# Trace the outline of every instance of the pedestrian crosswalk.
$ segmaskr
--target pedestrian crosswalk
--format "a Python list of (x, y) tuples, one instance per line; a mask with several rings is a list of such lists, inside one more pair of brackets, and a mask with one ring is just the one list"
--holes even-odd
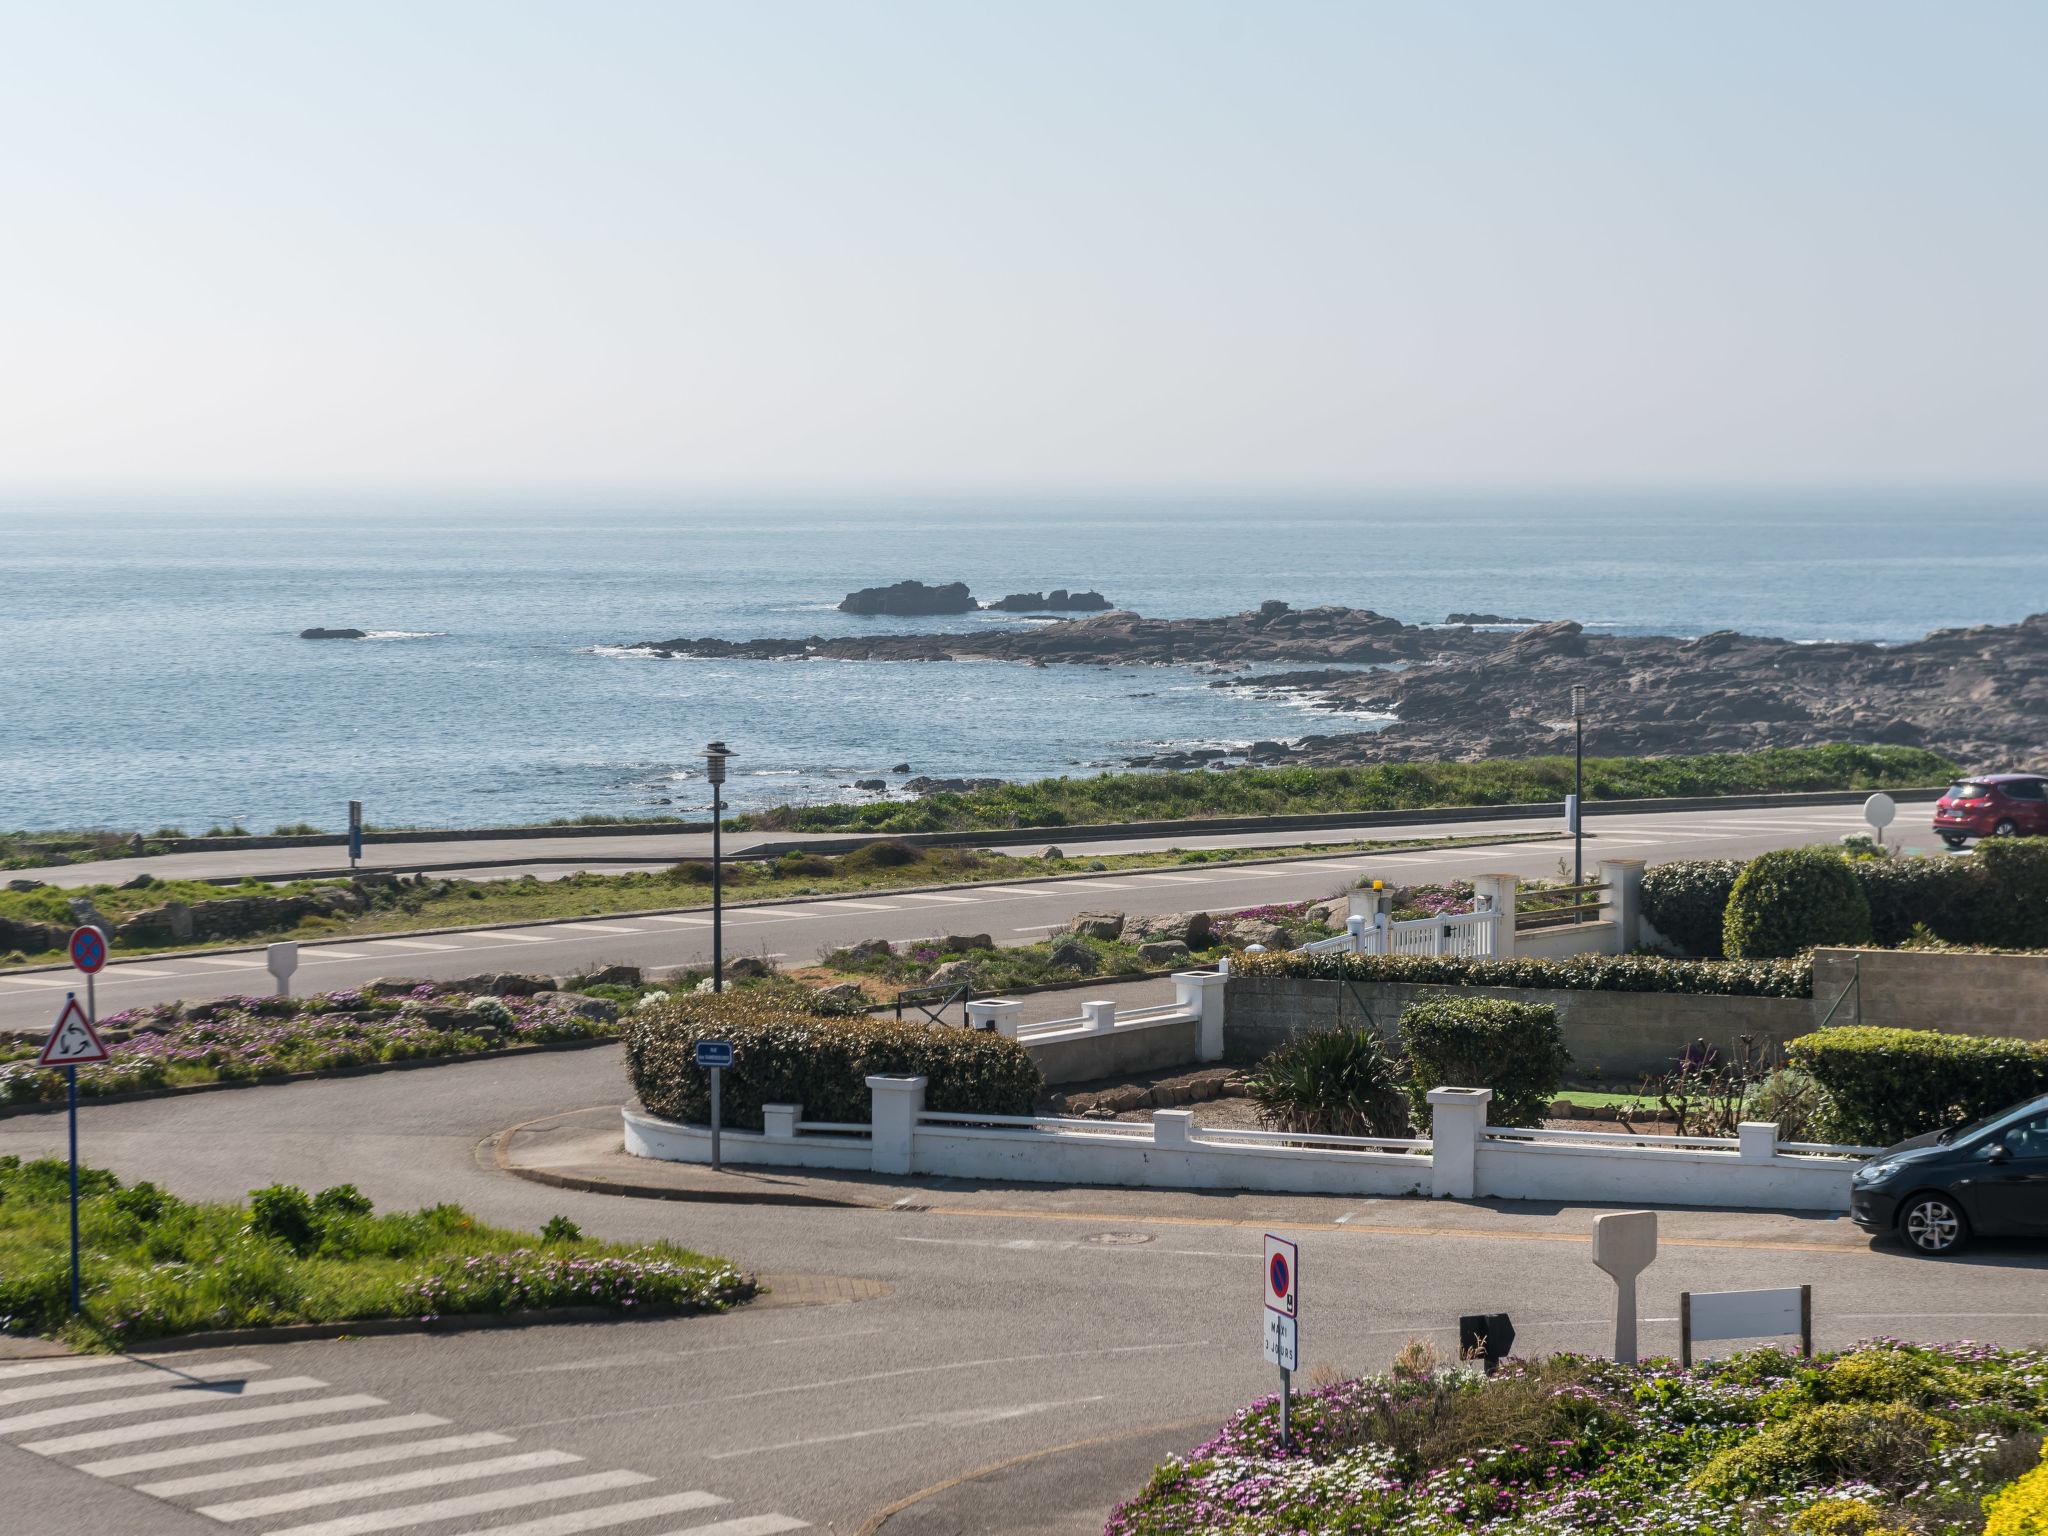
[[(391, 1403), (370, 1393), (339, 1391), (315, 1376), (276, 1374), (261, 1360), (192, 1356), (165, 1360), (104, 1357), (0, 1365), (0, 1442), (252, 1536), (371, 1536), (427, 1530), (438, 1536), (774, 1536), (805, 1528), (807, 1522), (778, 1512), (741, 1513), (727, 1496), (699, 1488), (661, 1490), (655, 1474), (592, 1464), (584, 1453), (520, 1442), (513, 1433), (463, 1428), (436, 1414), (391, 1412)], [(232, 1407), (254, 1397), (276, 1401)]]

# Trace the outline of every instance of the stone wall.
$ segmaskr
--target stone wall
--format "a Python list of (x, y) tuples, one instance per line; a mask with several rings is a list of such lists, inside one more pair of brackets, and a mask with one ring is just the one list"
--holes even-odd
[(1353, 984), (1325, 980), (1232, 976), (1227, 985), (1224, 1028), (1226, 1055), (1231, 1060), (1254, 1059), (1278, 1047), (1299, 1032), (1367, 1023), (1392, 1038), (1403, 1008), (1413, 1002), (1444, 997), (1487, 996), (1555, 1006), (1573, 1062), (1572, 1079), (1596, 1078), (1630, 1088), (1644, 1075), (1664, 1071), (1696, 1039), (1724, 1048), (1746, 1033), (1779, 1044), (1812, 1028), (1811, 1005), (1807, 999), (1727, 997), (1681, 994), (1475, 987), (1397, 983)]
[[(1831, 1023), (1939, 1030), (1985, 1036), (2048, 1039), (2048, 955), (1973, 954), (1942, 951), (1823, 949), (1816, 951), (1812, 1021), (1817, 1025), (1834, 1008)], [(1861, 969), (1855, 990), (1842, 995)]]

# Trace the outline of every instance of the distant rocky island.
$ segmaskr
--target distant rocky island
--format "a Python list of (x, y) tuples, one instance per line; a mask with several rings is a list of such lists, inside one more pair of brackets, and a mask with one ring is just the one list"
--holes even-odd
[[(1938, 630), (1915, 642), (1798, 642), (1722, 631), (1696, 637), (1590, 635), (1574, 620), (1549, 621), (1511, 633), (1409, 624), (1365, 609), (1330, 606), (1301, 610), (1270, 600), (1255, 610), (1219, 618), (1151, 619), (1119, 610), (1031, 627), (963, 633), (734, 641), (708, 637), (639, 642), (635, 648), (659, 656), (768, 660), (809, 659), (896, 661), (1002, 660), (1039, 665), (1178, 664), (1227, 672), (1215, 685), (1258, 688), (1335, 712), (1393, 716), (1382, 728), (1257, 744), (1256, 761), (1322, 764), (1531, 755), (1570, 749), (1569, 688), (1588, 687), (1587, 750), (1615, 754), (1670, 754), (1851, 742), (1926, 746), (1978, 767), (2017, 766), (2048, 752), (2048, 612), (2011, 625)], [(1132, 759), (1141, 766), (1188, 766), (1238, 755), (1215, 751)]]
[(301, 630), (299, 638), (309, 640), (353, 640), (367, 638), (367, 632), (360, 629), (313, 627)]
[(886, 586), (866, 588), (850, 593), (837, 605), (839, 611), (861, 615), (912, 616), (950, 615), (987, 610), (1020, 612), (1109, 610), (1113, 605), (1099, 591), (1071, 592), (1062, 588), (1049, 593), (1015, 593), (988, 604), (979, 604), (964, 581), (932, 586), (912, 578)]

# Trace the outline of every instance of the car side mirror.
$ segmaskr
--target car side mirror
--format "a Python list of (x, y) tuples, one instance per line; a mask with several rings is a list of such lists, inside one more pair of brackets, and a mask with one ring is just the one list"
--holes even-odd
[(2009, 1163), (2012, 1159), (2012, 1155), (2009, 1149), (2002, 1143), (1993, 1143), (1986, 1150), (1986, 1159), (1993, 1164), (2002, 1164)]

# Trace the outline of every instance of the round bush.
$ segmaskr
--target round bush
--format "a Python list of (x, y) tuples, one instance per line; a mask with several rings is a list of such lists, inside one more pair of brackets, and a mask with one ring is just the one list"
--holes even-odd
[(1382, 1050), (1377, 1036), (1368, 1030), (1326, 1030), (1303, 1035), (1263, 1059), (1252, 1082), (1250, 1091), (1264, 1121), (1276, 1129), (1328, 1135), (1406, 1137), (1410, 1129), (1409, 1106), (1394, 1064)]
[(1644, 873), (1641, 885), (1642, 913), (1660, 933), (1690, 956), (1718, 957), (1724, 953), (1723, 918), (1729, 895), (1745, 864), (1739, 859), (1676, 860), (1650, 866)]
[(1750, 861), (1731, 889), (1723, 921), (1724, 945), (1730, 959), (1788, 957), (1822, 944), (1867, 944), (1871, 938), (1871, 911), (1861, 883), (1847, 860), (1834, 850), (1819, 848), (1773, 850)]

